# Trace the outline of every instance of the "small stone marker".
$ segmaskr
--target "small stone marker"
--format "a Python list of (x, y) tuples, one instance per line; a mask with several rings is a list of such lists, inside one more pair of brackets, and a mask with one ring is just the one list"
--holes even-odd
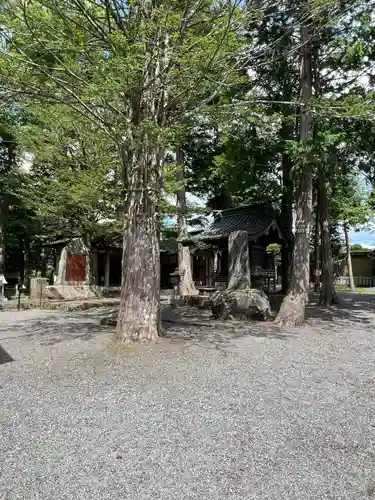
[(43, 300), (47, 296), (46, 292), (46, 288), (48, 284), (48, 279), (39, 277), (38, 278), (34, 278), (30, 279), (30, 299), (33, 300)]

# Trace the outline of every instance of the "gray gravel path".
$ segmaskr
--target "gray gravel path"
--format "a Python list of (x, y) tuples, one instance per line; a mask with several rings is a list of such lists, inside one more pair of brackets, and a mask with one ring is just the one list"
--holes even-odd
[(169, 337), (153, 347), (139, 347), (133, 350), (116, 347), (110, 342), (111, 331), (98, 326), (103, 310), (72, 313), (39, 311), (5, 312), (0, 315), (0, 445), (0, 500), (16, 500), (183, 499), (266, 499), (279, 500), (366, 499), (375, 498), (375, 340), (373, 299), (361, 298), (356, 307), (348, 294), (348, 304), (334, 312), (334, 324), (330, 312), (321, 310), (312, 317), (309, 327), (298, 332), (283, 332), (267, 325), (215, 324), (205, 316), (193, 317), (188, 310), (183, 311), (183, 325), (169, 322), (167, 333)]

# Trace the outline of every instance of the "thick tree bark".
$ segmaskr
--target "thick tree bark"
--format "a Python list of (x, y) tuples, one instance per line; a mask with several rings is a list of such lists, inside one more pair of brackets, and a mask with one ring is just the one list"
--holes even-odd
[(125, 209), (122, 272), (121, 298), (117, 326), (117, 339), (125, 343), (141, 340), (146, 341), (156, 341), (160, 331), (160, 260), (159, 237), (159, 223), (157, 216), (158, 197), (160, 190), (160, 160), (159, 155), (155, 155), (140, 147), (138, 152), (129, 154), (125, 160), (127, 164), (128, 191)]
[(228, 289), (235, 290), (251, 288), (250, 262), (249, 253), (248, 233), (245, 231), (234, 231), (229, 236), (228, 244), (229, 272), (229, 280)]
[(192, 265), (191, 255), (189, 246), (179, 244), (178, 247), (179, 269), (180, 278), (179, 289), (180, 297), (189, 299), (188, 298), (193, 296), (197, 296), (199, 292), (196, 288), (193, 280)]
[(5, 268), (5, 253), (4, 238), (3, 227), (1, 217), (0, 219), (0, 274), (3, 274), (5, 271), (4, 266)]
[[(4, 267), (5, 261), (5, 251), (4, 238), (3, 225), (3, 221), (1, 215), (3, 214), (0, 214), (0, 274), (4, 274), (5, 272), (5, 265)], [(0, 285), (0, 301), (4, 300), (4, 285)]]
[[(296, 227), (294, 245), (291, 282), (288, 294), (284, 299), (276, 320), (277, 324), (285, 326), (295, 326), (304, 324), (306, 307), (308, 301), (310, 277), (310, 238), (312, 203), (312, 164), (307, 157), (302, 163), (295, 190)], [(302, 147), (311, 141), (313, 133), (313, 120), (310, 105), (312, 94), (312, 80), (311, 47), (309, 28), (303, 25), (300, 30), (301, 34), (302, 55), (301, 60), (301, 96), (302, 100), (300, 122), (300, 142)]]
[(352, 264), (351, 256), (351, 252), (349, 238), (349, 233), (348, 235), (349, 230), (347, 224), (344, 224), (344, 231), (346, 248), (347, 258), (348, 268), (349, 280), (349, 284), (351, 291), (355, 292), (356, 289), (354, 280)]
[(5, 245), (5, 237), (4, 230), (5, 224), (7, 217), (7, 208), (6, 204), (4, 200), (0, 200), (0, 274), (4, 274), (5, 270), (5, 258), (6, 254)]
[(276, 290), (278, 278), (277, 259), (277, 258), (276, 254), (273, 254), (273, 258), (274, 276), (274, 284), (273, 288), (275, 292)]
[[(164, 160), (164, 153), (161, 130), (166, 126), (166, 106), (168, 102), (168, 88), (161, 76), (169, 61), (168, 48), (168, 34), (157, 31), (144, 39), (148, 49), (148, 56), (142, 72), (142, 84), (132, 92), (128, 116), (129, 124), (127, 135), (121, 146), (124, 178), (124, 190), (126, 195), (124, 229), (121, 298), (117, 326), (117, 338), (124, 343), (140, 340), (147, 341), (155, 341), (162, 332), (160, 312), (160, 259), (159, 236), (160, 223), (158, 211), (162, 186), (162, 164)], [(150, 0), (146, 0), (134, 6), (134, 15), (139, 15), (148, 20), (154, 15), (154, 5)]]
[(316, 293), (320, 293), (321, 285), (320, 278), (321, 264), (320, 266), (321, 256), (321, 229), (319, 209), (319, 197), (317, 197), (316, 215), (315, 226), (315, 241), (314, 245), (315, 259), (315, 268), (314, 270), (315, 284), (314, 288)]
[(85, 235), (83, 238), (83, 242), (87, 250), (86, 257), (85, 280), (86, 284), (89, 285), (95, 285), (94, 268), (92, 249), (92, 239), (90, 235)]
[[(281, 227), (286, 239), (282, 244), (281, 251), (281, 270), (282, 292), (285, 296), (288, 291), (291, 271), (293, 248), (293, 183), (291, 178), (292, 166), (292, 161), (289, 154), (287, 152), (283, 152), (282, 161), (282, 171), (283, 185), (281, 209)], [(285, 140), (290, 140), (291, 136), (290, 123), (287, 122), (283, 124), (281, 131), (281, 137)]]
[(320, 171), (318, 182), (319, 190), (318, 205), (318, 209), (320, 216), (321, 237), (322, 243), (321, 247), (322, 251), (322, 280), (320, 294), (320, 303), (329, 306), (339, 302), (334, 286), (333, 278), (332, 251), (330, 236), (329, 213), (326, 181), (324, 173)]
[(23, 243), (24, 247), (24, 256), (22, 276), (22, 283), (27, 287), (29, 287), (29, 283), (31, 271), (32, 271), (31, 266), (31, 256), (30, 241), (26, 238)]
[[(178, 245), (178, 263), (180, 279), (179, 288), (180, 295), (182, 298), (186, 298), (199, 295), (199, 292), (195, 286), (193, 279), (191, 254), (189, 246), (185, 246), (180, 243)], [(185, 183), (184, 160), (184, 153), (179, 147), (176, 153), (176, 161), (178, 165), (178, 169), (176, 175), (177, 180), (179, 184), (179, 189), (177, 193), (178, 215), (178, 233), (179, 238), (185, 237), (187, 234), (187, 207)]]

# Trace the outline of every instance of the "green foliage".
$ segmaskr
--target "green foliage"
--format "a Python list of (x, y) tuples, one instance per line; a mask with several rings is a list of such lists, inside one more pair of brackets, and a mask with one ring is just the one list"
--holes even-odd
[[(314, 83), (317, 90), (311, 104), (315, 125), (314, 141), (301, 145), (299, 141), (299, 54), (296, 36), (302, 13), (299, 1), (249, 3), (203, 1), (186, 15), (189, 3), (171, 1), (151, 4), (137, 0), (125, 11), (118, 0), (83, 3), (76, 0), (23, 3), (19, 0), (3, 2), (0, 19), (6, 44), (0, 54), (0, 84), (11, 105), (1, 108), (1, 166), (8, 172), (2, 177), (1, 194), (9, 203), (7, 238), (15, 245), (26, 233), (28, 238), (52, 239), (59, 235), (83, 235), (88, 238), (123, 224), (119, 221), (128, 189), (129, 171), (137, 169), (132, 163), (135, 152), (142, 151), (141, 157), (183, 145), (186, 152), (187, 173), (184, 184), (187, 189), (207, 199), (212, 208), (223, 208), (265, 200), (281, 207), (283, 196), (302, 165), (310, 163), (327, 177), (332, 222), (355, 226), (368, 220), (372, 212), (357, 185), (358, 172), (362, 172), (372, 181), (375, 177), (373, 106), (374, 96), (368, 84), (375, 55), (373, 18), (369, 12), (374, 2), (358, 3), (317, 0), (310, 2), (311, 20), (320, 36), (312, 41), (319, 76)], [(176, 179), (177, 164), (165, 160), (161, 182), (164, 197), (158, 193), (158, 208), (163, 213), (176, 214), (176, 207), (170, 200), (182, 186)], [(20, 152), (32, 152), (34, 160), (29, 173), (7, 170), (19, 162), (15, 146), (17, 142)], [(292, 168), (285, 178), (285, 163)]]
[[(120, 1), (114, 0), (87, 5), (75, 0), (67, 2), (35, 2), (25, 5), (17, 0), (4, 3), (1, 13), (1, 22), (10, 31), (4, 33), (8, 47), (3, 53), (1, 61), (2, 84), (12, 92), (26, 92), (34, 100), (50, 100), (66, 103), (121, 143), (123, 134), (129, 134), (129, 122), (126, 118), (132, 113), (130, 106), (138, 106), (138, 119), (133, 121), (138, 135), (155, 133), (155, 127), (162, 125), (141, 107), (143, 102), (151, 98), (164, 99), (160, 85), (168, 89), (168, 100), (163, 103), (166, 107), (163, 111), (175, 123), (179, 111), (186, 113), (210, 98), (213, 91), (232, 78), (231, 69), (236, 65), (232, 55), (239, 49), (240, 10), (230, 1), (218, 3), (206, 0), (196, 9), (190, 9), (187, 13), (185, 4), (172, 0), (156, 6), (137, 0), (125, 12)], [(146, 77), (149, 61), (165, 58), (165, 67), (162, 73), (156, 68), (154, 74)], [(160, 140), (159, 134), (153, 139)]]
[(366, 248), (359, 244), (354, 244), (350, 246), (351, 251), (364, 252), (364, 253), (369, 251), (370, 250)]
[(281, 252), (281, 248), (280, 244), (274, 243), (272, 243), (268, 245), (267, 249), (267, 253), (270, 254), (275, 255), (279, 255)]
[(281, 245), (276, 243), (273, 243), (269, 244), (266, 250), (268, 254), (273, 256), (275, 265), (278, 266), (281, 264)]
[(364, 190), (360, 188), (356, 178), (352, 176), (351, 177), (345, 176), (344, 178), (338, 179), (334, 186), (334, 190), (332, 189), (330, 194), (331, 216), (333, 220), (341, 223), (348, 227), (355, 227), (369, 222), (372, 212), (371, 208), (368, 202), (368, 193)]
[(242, 64), (238, 57), (243, 47), (243, 11), (235, 1), (217, 2), (206, 0), (195, 6), (173, 0), (158, 4), (140, 0), (133, 2), (125, 9), (121, 0), (99, 1), (92, 5), (75, 0), (25, 3), (19, 0), (3, 2), (0, 17), (5, 44), (0, 54), (0, 84), (30, 113), (31, 119), (22, 129), (21, 138), (24, 148), (35, 153), (35, 161), (29, 181), (22, 189), (22, 195), (36, 213), (53, 231), (93, 234), (99, 219), (115, 216), (120, 202), (132, 196), (145, 206), (135, 192), (144, 192), (155, 207), (164, 212), (173, 211), (169, 202), (161, 197), (161, 186), (167, 196), (177, 189), (173, 179), (174, 166), (168, 164), (161, 173), (160, 159), (184, 128), (184, 120), (202, 111), (230, 86), (241, 80), (236, 67)]
[(102, 221), (115, 219), (121, 200), (122, 186), (118, 179), (120, 170), (118, 156), (114, 153), (114, 143), (108, 139), (104, 141), (102, 136), (90, 122), (72, 113), (68, 107), (63, 106), (49, 105), (42, 108), (29, 108), (29, 121), (18, 129), (19, 141), (23, 148), (32, 154), (33, 162), (25, 179), (18, 189), (19, 195), (40, 221), (42, 225), (49, 228), (50, 236), (83, 236), (91, 239), (100, 229), (98, 224)]

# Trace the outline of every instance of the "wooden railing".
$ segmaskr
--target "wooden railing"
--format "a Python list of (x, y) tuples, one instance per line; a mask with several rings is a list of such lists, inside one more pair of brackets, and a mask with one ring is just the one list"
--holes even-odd
[[(354, 283), (356, 287), (360, 287), (364, 288), (375, 287), (375, 277), (356, 277), (358, 276), (354, 277)], [(342, 277), (337, 277), (335, 280), (335, 284), (337, 285), (344, 286), (348, 286), (349, 288), (349, 277), (344, 277), (340, 276)]]
[[(267, 291), (274, 291), (279, 284), (281, 284), (281, 279), (278, 277), (276, 285), (274, 282), (274, 272), (270, 271), (266, 271), (263, 273), (252, 273), (254, 283), (254, 287), (257, 288), (261, 281), (261, 288)], [(194, 282), (197, 288), (203, 288), (207, 287), (217, 289), (223, 289), (227, 288), (228, 284), (228, 277), (224, 276), (214, 278), (211, 282), (208, 279)]]

